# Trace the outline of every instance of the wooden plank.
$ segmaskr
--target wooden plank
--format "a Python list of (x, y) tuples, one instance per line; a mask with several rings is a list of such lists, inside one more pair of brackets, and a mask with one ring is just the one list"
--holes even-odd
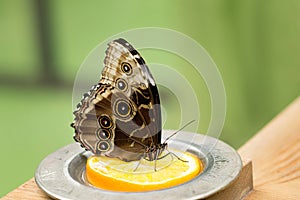
[(18, 199), (27, 200), (47, 200), (51, 199), (37, 186), (34, 180), (34, 178), (31, 179), (16, 189), (9, 193), (0, 200), (20, 200)]
[(299, 98), (275, 118), (256, 135), (243, 146), (239, 150), (240, 155), (251, 159), (253, 163), (254, 186), (255, 190), (245, 199), (247, 200), (270, 199), (274, 200), (279, 199), (300, 200), (300, 98)]

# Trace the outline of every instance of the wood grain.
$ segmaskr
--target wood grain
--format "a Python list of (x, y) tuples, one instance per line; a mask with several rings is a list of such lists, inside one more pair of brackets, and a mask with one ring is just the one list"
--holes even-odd
[(40, 189), (39, 189), (34, 180), (34, 178), (31, 179), (13, 191), (9, 193), (0, 200), (49, 200), (52, 198), (50, 198)]
[(243, 146), (239, 150), (240, 155), (251, 159), (253, 163), (254, 185), (254, 190), (246, 199), (256, 200), (257, 199), (273, 199), (271, 200), (281, 199), (300, 200), (300, 97), (296, 101), (289, 106)]
[[(258, 133), (243, 146), (238, 150), (243, 159), (248, 158), (252, 160), (253, 166), (254, 190), (249, 195), (244, 198), (246, 200), (277, 200), (281, 199), (290, 200), (300, 200), (300, 98), (299, 98), (294, 102), (280, 114), (275, 118)], [(34, 200), (38, 199), (40, 200), (49, 199), (36, 185), (33, 179), (32, 179), (27, 182), (1, 199), (2, 200), (11, 200), (15, 199)], [(228, 196), (220, 199), (232, 199)]]

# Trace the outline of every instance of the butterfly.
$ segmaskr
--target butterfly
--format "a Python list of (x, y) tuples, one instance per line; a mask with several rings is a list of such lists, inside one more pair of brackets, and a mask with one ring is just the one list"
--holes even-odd
[(74, 140), (87, 150), (97, 155), (101, 155), (118, 158), (124, 161), (131, 161), (140, 160), (143, 158), (150, 161), (157, 160), (162, 153), (167, 147), (167, 142), (161, 142), (162, 132), (162, 124), (160, 99), (157, 87), (153, 77), (148, 68), (144, 60), (133, 46), (125, 40), (120, 38), (110, 42), (107, 49), (100, 81), (92, 87), (90, 91), (84, 94), (82, 99), (73, 113), (75, 117), (71, 126), (75, 129)]

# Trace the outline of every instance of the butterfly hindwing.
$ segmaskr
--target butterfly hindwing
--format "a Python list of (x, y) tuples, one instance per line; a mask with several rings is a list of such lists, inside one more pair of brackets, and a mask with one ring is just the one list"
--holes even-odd
[[(91, 151), (95, 154), (101, 154), (108, 153), (113, 150), (114, 128), (115, 130), (114, 124), (111, 118), (111, 110), (107, 109), (110, 104), (109, 99), (105, 97), (111, 96), (111, 90), (114, 87), (107, 85), (99, 84), (96, 88), (91, 90), (81, 101), (79, 104), (79, 109), (74, 112), (75, 119), (72, 125), (75, 129), (75, 133), (74, 138), (77, 142), (80, 142), (82, 146)], [(103, 108), (101, 114), (99, 113), (100, 111), (96, 106)], [(98, 102), (101, 102), (98, 106)]]

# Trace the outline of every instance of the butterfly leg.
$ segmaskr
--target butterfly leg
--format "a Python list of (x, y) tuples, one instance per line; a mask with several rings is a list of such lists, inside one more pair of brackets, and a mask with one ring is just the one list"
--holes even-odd
[(145, 151), (143, 157), (142, 156), (134, 170), (133, 171), (135, 172), (137, 170), (141, 163), (142, 159), (146, 158), (145, 157)]
[(170, 152), (168, 153), (174, 156), (179, 160), (183, 162), (189, 162), (187, 161), (182, 159), (174, 153), (169, 151), (167, 148), (166, 151)]
[(156, 173), (157, 169), (157, 163), (158, 157), (160, 152), (158, 150), (156, 151), (155, 152), (154, 165), (154, 170)]
[(136, 172), (136, 171), (140, 165), (141, 164), (141, 160), (144, 158), (141, 158), (138, 163), (134, 170), (132, 171)]
[(172, 155), (168, 150), (168, 153), (166, 154), (161, 157), (157, 158), (157, 160), (163, 159), (164, 158), (168, 156), (169, 155), (173, 156)]

